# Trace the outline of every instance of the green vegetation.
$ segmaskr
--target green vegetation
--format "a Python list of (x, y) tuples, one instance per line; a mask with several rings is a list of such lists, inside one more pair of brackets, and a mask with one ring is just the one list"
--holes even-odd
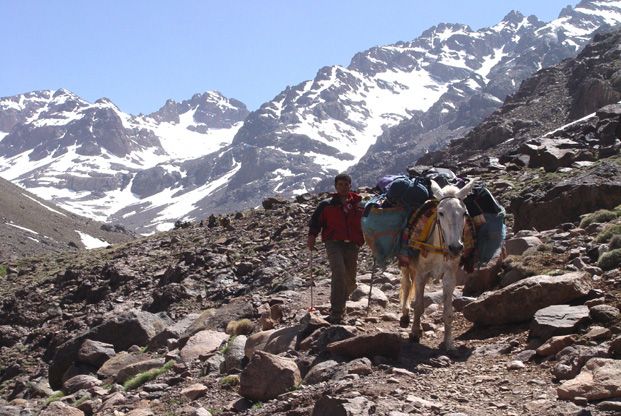
[(46, 399), (46, 405), (47, 405), (55, 401), (59, 400), (66, 395), (61, 391), (56, 391)]
[(621, 224), (615, 224), (605, 228), (596, 238), (596, 242), (601, 243), (607, 243), (611, 240), (614, 235), (618, 235), (621, 234)]
[(72, 406), (77, 408), (78, 407), (82, 404), (88, 400), (89, 400), (93, 397), (90, 396), (90, 394), (86, 394), (82, 396), (79, 399), (73, 403)]
[(580, 225), (581, 228), (585, 228), (590, 225), (594, 223), (603, 223), (611, 221), (615, 219), (621, 215), (621, 211), (618, 206), (615, 210), (599, 210), (587, 215), (581, 220)]
[(0, 278), (5, 277), (7, 274), (7, 267), (4, 265), (0, 265)]
[(234, 321), (230, 321), (227, 325), (226, 329), (226, 333), (232, 335), (248, 335), (252, 333), (254, 329), (254, 323), (250, 320), (245, 318), (240, 320)]
[(263, 407), (263, 403), (261, 402), (256, 402), (252, 405), (251, 409), (256, 410), (261, 409)]
[(617, 235), (613, 235), (608, 244), (610, 249), (612, 250), (621, 248), (621, 234), (615, 234)]
[(231, 387), (239, 385), (240, 379), (239, 375), (233, 374), (235, 375), (228, 375), (224, 377), (220, 380), (220, 384), (224, 387)]
[(616, 249), (605, 253), (601, 255), (598, 261), (598, 266), (605, 271), (611, 270), (617, 267), (621, 267), (621, 249)]
[(219, 352), (222, 354), (226, 354), (227, 353), (229, 349), (231, 344), (236, 337), (236, 335), (231, 335), (224, 345), (220, 348)]
[(123, 385), (125, 390), (131, 390), (137, 388), (145, 383), (154, 379), (170, 370), (174, 366), (174, 362), (175, 361), (171, 360), (167, 362), (163, 366), (159, 368), (153, 369), (140, 373), (126, 381)]

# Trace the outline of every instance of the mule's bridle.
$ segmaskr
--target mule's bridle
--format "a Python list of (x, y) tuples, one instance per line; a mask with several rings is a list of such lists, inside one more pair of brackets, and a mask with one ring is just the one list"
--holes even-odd
[[(442, 227), (440, 227), (438, 217), (437, 208), (436, 206), (436, 210), (433, 228), (429, 236), (425, 242), (419, 241), (415, 241), (410, 243), (411, 246), (418, 249), (425, 258), (428, 253), (442, 254), (447, 258), (450, 254), (449, 248), (445, 246), (445, 242), (444, 233)], [(439, 238), (439, 245), (435, 245), (427, 243), (427, 242), (432, 235), (437, 226)], [(455, 196), (448, 196), (440, 199), (437, 206), (445, 199), (460, 199)]]

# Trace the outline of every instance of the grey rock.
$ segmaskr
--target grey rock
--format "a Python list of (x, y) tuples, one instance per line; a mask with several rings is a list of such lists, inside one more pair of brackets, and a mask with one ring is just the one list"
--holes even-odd
[(299, 385), (301, 381), (300, 371), (294, 361), (285, 357), (281, 357), (262, 351), (256, 351), (249, 363), (240, 375), (240, 395), (248, 399), (263, 401), (272, 399), (282, 394)]
[(79, 375), (73, 377), (69, 379), (63, 383), (63, 391), (68, 394), (72, 394), (80, 390), (89, 390), (93, 388), (102, 384), (101, 380), (93, 376), (87, 375)]
[(575, 333), (581, 325), (586, 325), (589, 320), (589, 309), (585, 306), (553, 305), (536, 311), (530, 329), (529, 337), (546, 340), (553, 336), (564, 335)]
[(595, 322), (606, 323), (613, 322), (621, 316), (621, 313), (617, 307), (611, 305), (603, 304), (599, 304), (591, 307), (589, 311), (591, 317)]
[(336, 373), (338, 369), (339, 365), (336, 361), (332, 360), (328, 360), (317, 364), (313, 366), (304, 378), (304, 384), (309, 385), (316, 384), (320, 382), (329, 380), (333, 378)]
[(536, 311), (551, 305), (567, 303), (587, 295), (591, 288), (590, 276), (583, 272), (573, 272), (558, 276), (539, 275), (524, 279), (499, 290), (485, 293), (475, 300), (464, 307), (463, 314), (466, 319), (479, 325), (496, 325), (521, 322), (531, 319)]
[(364, 416), (374, 414), (376, 408), (376, 404), (361, 396), (352, 398), (339, 398), (328, 396), (324, 396), (316, 402), (312, 412), (312, 416), (331, 416), (335, 415), (354, 416)]
[(49, 376), (50, 386), (54, 389), (61, 388), (63, 375), (66, 371), (78, 357), (80, 347), (86, 339), (112, 344), (116, 350), (126, 350), (133, 345), (145, 346), (150, 339), (165, 328), (170, 322), (157, 315), (145, 311), (133, 310), (122, 314), (111, 317), (101, 324), (61, 345), (56, 352), (49, 368)]
[(239, 335), (228, 341), (226, 345), (226, 348), (223, 354), (224, 356), (224, 361), (220, 370), (226, 373), (241, 370), (242, 368), (242, 360), (245, 356), (244, 350), (247, 339), (246, 335)]
[(78, 360), (83, 363), (89, 364), (98, 369), (103, 363), (115, 355), (116, 353), (112, 344), (86, 339), (82, 344), (78, 352)]
[(534, 236), (527, 236), (529, 237), (514, 238), (506, 240), (505, 243), (506, 250), (508, 255), (520, 255), (524, 253), (528, 249), (533, 247), (537, 247), (543, 244), (543, 243), (538, 237)]

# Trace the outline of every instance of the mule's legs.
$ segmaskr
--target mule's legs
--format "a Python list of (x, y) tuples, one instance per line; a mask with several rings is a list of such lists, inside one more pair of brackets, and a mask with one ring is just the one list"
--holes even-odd
[(424, 288), (426, 283), (427, 277), (420, 273), (415, 275), (414, 282), (415, 297), (414, 308), (414, 320), (413, 320), (411, 336), (414, 341), (419, 342), (422, 335), (421, 318), (424, 312)]
[(400, 326), (406, 329), (410, 322), (410, 318), (409, 314), (410, 310), (410, 306), (413, 295), (413, 288), (414, 290), (412, 270), (409, 266), (402, 266), (401, 269), (400, 299), (402, 315), (400, 319)]
[(451, 272), (445, 273), (442, 280), (443, 284), (443, 307), (444, 329), (444, 345), (446, 350), (455, 350), (454, 346), (452, 332), (452, 324), (454, 316), (453, 305), (453, 293), (456, 283), (456, 270), (452, 270)]

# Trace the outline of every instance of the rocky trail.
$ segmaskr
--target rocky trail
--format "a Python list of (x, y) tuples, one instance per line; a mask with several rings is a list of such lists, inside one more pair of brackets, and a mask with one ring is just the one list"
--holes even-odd
[[(366, 313), (372, 264), (366, 247), (360, 255), (358, 287), (348, 303), (348, 315), (344, 325), (330, 325), (322, 319), (328, 308), (329, 284), (327, 262), (321, 248), (312, 261), (315, 313), (311, 314), (309, 253), (305, 248), (306, 222), (319, 197), (304, 195), (294, 202), (268, 199), (260, 209), (206, 219), (200, 223), (179, 223), (176, 230), (101, 249), (19, 260), (9, 264), (0, 289), (0, 415), (207, 415), (211, 414), (296, 415), (523, 415), (618, 414), (621, 410), (621, 318), (621, 269), (617, 266), (605, 271), (597, 266), (598, 252), (610, 248), (595, 241), (606, 230), (619, 228), (620, 220), (617, 211), (584, 227), (567, 222), (545, 231), (523, 230), (510, 234), (507, 245), (508, 258), (461, 278), (454, 296), (456, 351), (442, 350), (443, 325), (439, 282), (428, 284), (421, 344), (410, 341), (408, 330), (399, 328), (399, 272), (394, 266), (375, 274), (370, 311)], [(501, 173), (493, 169), (478, 172), (505, 206), (539, 181), (549, 189), (547, 172), (527, 168)], [(594, 167), (580, 167), (584, 176)], [(604, 162), (616, 166), (615, 158)]]

